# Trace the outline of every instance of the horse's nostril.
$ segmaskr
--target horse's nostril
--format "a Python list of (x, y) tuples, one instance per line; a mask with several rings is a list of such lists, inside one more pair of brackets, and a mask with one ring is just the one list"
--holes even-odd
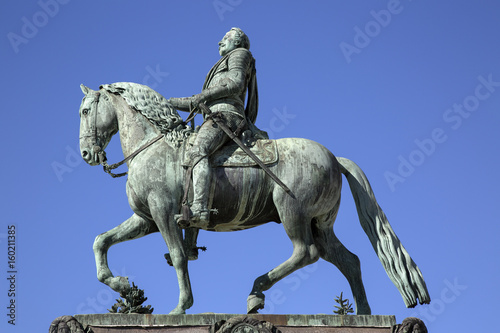
[(88, 151), (85, 150), (82, 152), (82, 156), (85, 160), (89, 155)]

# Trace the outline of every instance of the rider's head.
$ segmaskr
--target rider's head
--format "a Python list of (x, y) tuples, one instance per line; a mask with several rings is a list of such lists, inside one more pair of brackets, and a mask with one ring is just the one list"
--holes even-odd
[(234, 33), (234, 37), (238, 46), (238, 47), (242, 47), (247, 49), (248, 51), (250, 48), (250, 42), (248, 37), (240, 28), (234, 27), (229, 31), (233, 31)]
[(221, 56), (223, 56), (237, 48), (242, 47), (248, 49), (250, 48), (250, 44), (249, 40), (247, 36), (241, 29), (237, 28), (233, 28), (228, 32), (227, 32), (223, 38), (219, 43), (219, 52)]

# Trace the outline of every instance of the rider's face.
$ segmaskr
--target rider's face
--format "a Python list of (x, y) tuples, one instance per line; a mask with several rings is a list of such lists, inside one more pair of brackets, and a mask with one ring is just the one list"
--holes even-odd
[(233, 50), (237, 48), (238, 46), (234, 37), (235, 33), (234, 31), (229, 31), (218, 44), (219, 44), (219, 53), (222, 57), (228, 53)]

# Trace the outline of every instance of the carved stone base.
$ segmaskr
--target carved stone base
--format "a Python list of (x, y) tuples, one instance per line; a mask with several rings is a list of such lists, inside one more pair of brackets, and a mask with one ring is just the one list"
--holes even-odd
[(413, 317), (409, 317), (405, 319), (404, 319), (402, 323), (403, 324), (394, 325), (392, 333), (405, 333), (409, 332), (414, 333), (428, 333), (428, 331), (423, 321), (418, 318)]
[(113, 333), (124, 332), (133, 333), (145, 331), (159, 333), (175, 332), (198, 333), (339, 333), (414, 333), (427, 332), (423, 323), (416, 318), (408, 318), (400, 325), (396, 325), (395, 316), (317, 315), (266, 315), (260, 314), (250, 315), (220, 314), (206, 313), (208, 314), (184, 315), (121, 314), (93, 314), (58, 317), (51, 325), (50, 332), (58, 332), (58, 327), (63, 328), (60, 332), (69, 333)]

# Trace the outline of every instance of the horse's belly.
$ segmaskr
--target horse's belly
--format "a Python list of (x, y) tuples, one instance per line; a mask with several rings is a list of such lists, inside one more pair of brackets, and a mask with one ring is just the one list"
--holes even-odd
[(210, 209), (218, 209), (218, 214), (211, 214), (209, 230), (218, 231), (230, 231), (247, 229), (271, 221), (279, 222), (279, 218), (272, 199), (272, 192), (273, 184), (270, 184), (270, 180), (263, 170), (256, 167), (234, 168), (227, 167), (214, 169), (214, 173), (209, 204)]

